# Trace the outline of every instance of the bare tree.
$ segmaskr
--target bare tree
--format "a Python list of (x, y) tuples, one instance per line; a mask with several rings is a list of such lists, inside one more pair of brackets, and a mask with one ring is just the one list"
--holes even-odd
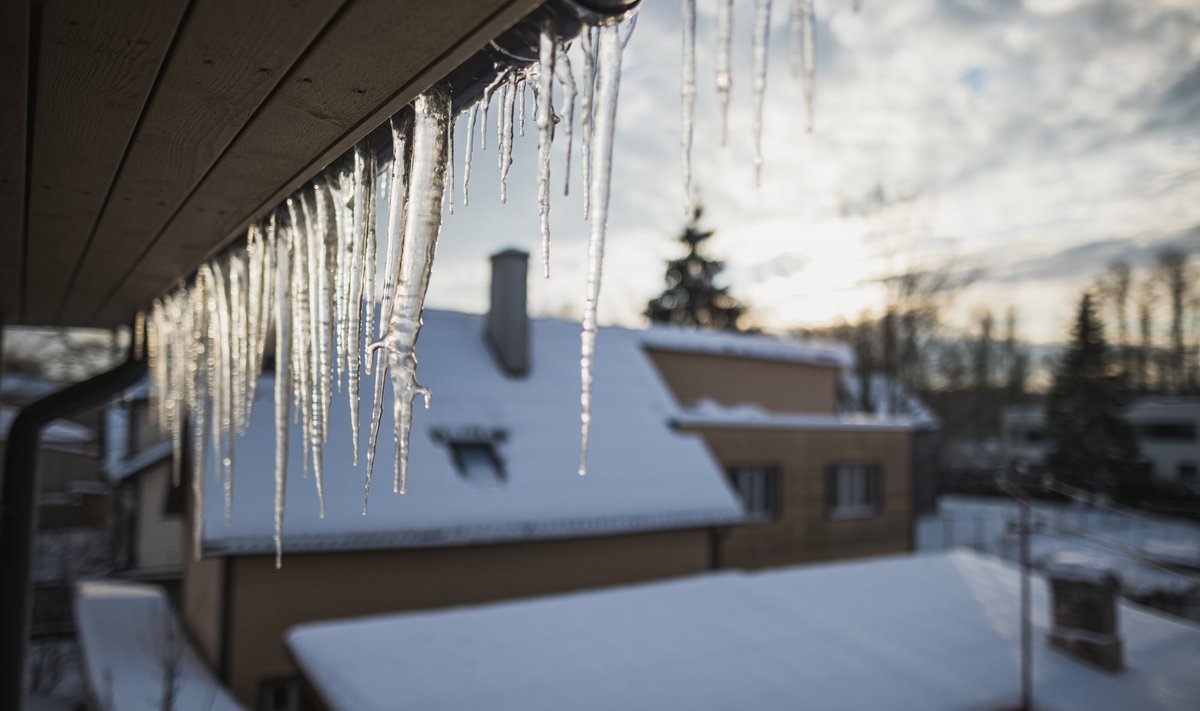
[(1151, 377), (1151, 367), (1153, 360), (1154, 343), (1153, 338), (1153, 310), (1156, 297), (1155, 281), (1151, 279), (1144, 279), (1141, 284), (1137, 302), (1140, 339), (1137, 355), (1137, 388), (1144, 392), (1150, 390), (1152, 386)]
[(1175, 249), (1168, 249), (1159, 253), (1157, 265), (1158, 277), (1163, 283), (1170, 300), (1170, 319), (1169, 323), (1170, 343), (1169, 357), (1166, 359), (1169, 373), (1166, 384), (1168, 388), (1179, 390), (1184, 387), (1184, 341), (1183, 334), (1185, 299), (1188, 286), (1188, 267), (1186, 253)]

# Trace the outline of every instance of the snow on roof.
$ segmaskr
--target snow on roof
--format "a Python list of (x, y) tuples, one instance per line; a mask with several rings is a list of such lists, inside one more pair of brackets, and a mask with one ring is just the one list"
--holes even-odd
[(678, 411), (671, 419), (674, 424), (685, 427), (747, 429), (858, 430), (910, 432), (914, 427), (912, 421), (902, 417), (882, 417), (863, 413), (849, 414), (792, 413), (771, 412), (752, 404), (725, 406), (706, 398), (691, 406)]
[(640, 333), (645, 346), (653, 349), (701, 353), (773, 360), (780, 360), (838, 367), (851, 367), (854, 362), (853, 351), (845, 344), (802, 339), (764, 334), (752, 334), (705, 330), (668, 324), (655, 324)]
[[(727, 572), (652, 584), (464, 608), (307, 624), (292, 628), (285, 638), (295, 660), (334, 711), (409, 708), (571, 709), (770, 709), (821, 708), (933, 711), (1016, 707), (1019, 700), (1019, 574), (1001, 562), (964, 551), (930, 556), (902, 557), (747, 574)], [(1033, 585), (1033, 696), (1039, 708), (1108, 709), (1192, 709), (1200, 693), (1200, 628), (1121, 605), (1119, 622), (1129, 668), (1115, 676), (1099, 672), (1046, 647), (1049, 599), (1043, 581)]]
[(24, 404), (48, 395), (63, 387), (61, 384), (33, 374), (20, 372), (7, 372), (0, 379), (0, 399), (7, 403)]
[[(675, 432), (668, 421), (676, 405), (640, 343), (643, 331), (604, 328), (598, 337), (589, 474), (579, 477), (579, 325), (547, 318), (531, 321), (531, 371), (526, 378), (511, 378), (497, 367), (483, 337), (483, 316), (427, 310), (418, 350), (420, 381), (433, 390), (432, 409), (416, 411), (412, 428), (408, 494), (392, 494), (393, 456), (391, 406), (384, 408), (368, 516), (361, 515), (365, 458), (354, 468), (345, 392), (334, 394), (325, 457), (326, 518), (319, 518), (314, 482), (304, 478), (299, 427), (291, 426), (284, 538), (284, 551), (418, 546), (572, 536), (711, 525), (742, 520), (743, 509), (699, 435)], [(234, 509), (230, 526), (225, 525), (221, 490), (212, 460), (206, 481), (205, 550), (214, 553), (261, 553), (273, 549), (274, 448), (272, 378), (266, 376), (258, 389), (258, 398), (247, 434), (236, 441)], [(465, 480), (458, 472), (448, 445), (435, 439), (473, 438), (504, 433), (494, 445), (505, 470), (503, 482), (484, 487)], [(371, 405), (371, 385), (365, 375), (360, 408), (364, 453)]]
[(77, 585), (75, 605), (78, 636), (83, 653), (85, 674), (92, 698), (112, 709), (154, 711), (164, 707), (162, 696), (170, 663), (177, 663), (174, 679), (178, 690), (171, 708), (219, 711), (239, 711), (243, 709), (211, 673), (189, 643), (159, 586), (111, 581), (88, 581)]
[(173, 455), (171, 443), (166, 439), (153, 443), (138, 452), (130, 451), (130, 414), (126, 401), (138, 397), (137, 392), (144, 390), (144, 381), (126, 392), (126, 397), (109, 405), (105, 412), (104, 422), (105, 430), (105, 442), (103, 470), (110, 482), (115, 484)]

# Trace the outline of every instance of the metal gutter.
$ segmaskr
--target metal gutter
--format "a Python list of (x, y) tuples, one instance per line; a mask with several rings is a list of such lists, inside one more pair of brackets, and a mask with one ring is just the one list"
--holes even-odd
[(146, 360), (136, 358), (131, 347), (130, 354), (124, 362), (113, 369), (49, 395), (28, 405), (19, 412), (9, 430), (4, 462), (2, 493), (0, 497), (0, 708), (18, 710), (24, 708), (25, 692), (25, 674), (32, 607), (31, 569), (38, 518), (38, 481), (37, 470), (40, 439), (44, 428), (54, 420), (102, 403), (114, 394), (137, 383), (146, 373)]

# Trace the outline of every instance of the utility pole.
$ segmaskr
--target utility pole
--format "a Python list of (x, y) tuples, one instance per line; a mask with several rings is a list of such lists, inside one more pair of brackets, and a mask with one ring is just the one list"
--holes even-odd
[(1021, 710), (1032, 711), (1032, 683), (1031, 676), (1032, 654), (1031, 607), (1030, 592), (1031, 582), (1030, 547), (1029, 543), (1030, 533), (1030, 514), (1031, 504), (1028, 492), (1023, 487), (1018, 493), (1020, 508), (1021, 605)]

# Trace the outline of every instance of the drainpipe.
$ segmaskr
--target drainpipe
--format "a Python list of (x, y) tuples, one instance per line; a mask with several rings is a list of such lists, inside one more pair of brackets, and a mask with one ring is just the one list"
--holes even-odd
[(38, 463), (39, 444), (43, 429), (52, 421), (102, 403), (114, 394), (135, 385), (146, 373), (146, 360), (134, 356), (131, 337), (130, 351), (126, 360), (115, 368), (51, 394), (24, 407), (13, 420), (8, 436), (4, 464), (2, 497), (0, 501), (0, 709), (24, 709), (25, 689), (25, 672), (32, 610), (31, 569), (37, 525)]

